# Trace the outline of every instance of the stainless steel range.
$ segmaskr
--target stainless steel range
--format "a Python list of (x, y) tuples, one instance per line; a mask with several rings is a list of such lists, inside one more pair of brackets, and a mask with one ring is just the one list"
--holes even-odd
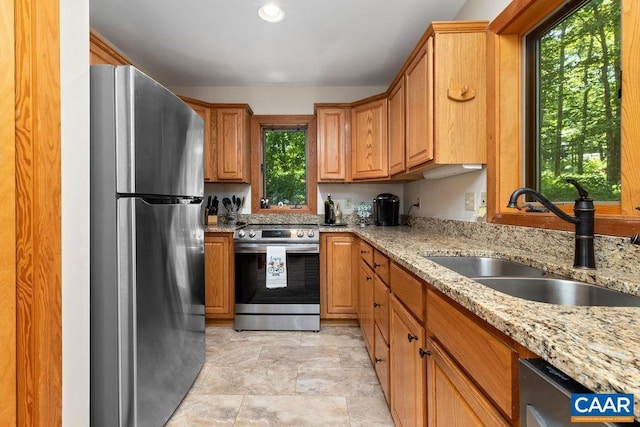
[(316, 224), (289, 224), (283, 225), (263, 224), (257, 225), (253, 224), (235, 231), (234, 236), (235, 258), (235, 330), (305, 330), (318, 331), (320, 327), (319, 241), (318, 228)]

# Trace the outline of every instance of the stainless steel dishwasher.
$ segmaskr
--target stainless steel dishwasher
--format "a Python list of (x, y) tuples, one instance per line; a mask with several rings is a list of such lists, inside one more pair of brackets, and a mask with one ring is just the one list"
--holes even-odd
[(628, 423), (619, 423), (603, 422), (589, 423), (585, 422), (571, 423), (571, 393), (593, 393), (591, 391), (542, 359), (521, 359), (519, 363), (520, 403), (521, 427), (563, 427), (578, 426), (582, 427), (599, 426), (638, 426), (638, 422)]

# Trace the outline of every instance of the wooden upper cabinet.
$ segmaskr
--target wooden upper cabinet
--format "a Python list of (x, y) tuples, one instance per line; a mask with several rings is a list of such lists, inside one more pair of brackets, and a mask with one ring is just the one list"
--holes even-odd
[(117, 65), (131, 65), (131, 62), (113, 48), (93, 32), (90, 32), (90, 65), (104, 64)]
[(405, 89), (404, 78), (401, 78), (395, 86), (391, 90), (388, 97), (388, 136), (389, 158), (389, 175), (394, 175), (405, 171)]
[(434, 120), (433, 97), (433, 37), (429, 37), (408, 67), (404, 77), (406, 86), (406, 105), (405, 109), (406, 123), (406, 168), (409, 169), (434, 159), (434, 147), (433, 132)]
[(486, 69), (487, 21), (461, 23), (434, 23), (434, 46), (433, 50), (434, 82), (434, 162), (440, 164), (486, 163), (487, 137), (486, 90), (487, 84)]
[(215, 108), (215, 112), (216, 118), (215, 122), (216, 134), (215, 142), (217, 162), (217, 181), (226, 181), (250, 183), (250, 131), (251, 127), (250, 120), (251, 113), (248, 106), (239, 106), (237, 107), (223, 107)]
[(371, 179), (388, 177), (387, 113), (387, 100), (384, 98), (367, 102), (352, 108), (352, 179)]
[(350, 177), (350, 171), (348, 154), (350, 134), (350, 107), (316, 107), (317, 127), (318, 173), (318, 181), (347, 181)]
[(216, 180), (215, 148), (211, 136), (211, 128), (212, 124), (211, 115), (211, 108), (209, 108), (208, 104), (191, 98), (181, 97), (204, 121), (203, 160), (203, 164), (204, 182), (212, 182)]

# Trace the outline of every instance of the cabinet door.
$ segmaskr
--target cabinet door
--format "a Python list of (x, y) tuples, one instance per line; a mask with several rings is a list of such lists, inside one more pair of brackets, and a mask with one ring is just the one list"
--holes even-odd
[(388, 177), (387, 107), (386, 98), (352, 108), (352, 180)]
[(465, 376), (447, 354), (436, 342), (429, 338), (426, 343), (429, 354), (427, 361), (428, 422), (430, 427), (451, 425), (451, 420), (455, 419), (457, 425), (466, 426), (506, 426), (510, 425), (492, 405), (488, 399), (477, 389), (472, 381)]
[(355, 273), (357, 268), (356, 243), (356, 238), (350, 235), (331, 235), (323, 237), (323, 250), (322, 269), (324, 273), (323, 278), (323, 288), (325, 297), (322, 306), (322, 314), (324, 318), (355, 318), (358, 308), (357, 277)]
[(343, 181), (348, 179), (347, 174), (348, 123), (349, 117), (349, 108), (317, 108), (317, 130), (318, 138), (317, 142), (318, 158), (318, 181)]
[(246, 110), (242, 108), (216, 108), (216, 115), (217, 181), (229, 180), (249, 183), (249, 170), (250, 164), (249, 149), (250, 145), (249, 134), (250, 125), (249, 116)]
[(371, 268), (363, 261), (361, 261), (359, 271), (358, 288), (359, 300), (358, 319), (362, 335), (370, 357), (374, 361), (374, 323), (373, 300), (373, 282), (374, 274)]
[[(435, 67), (434, 94), (434, 109), (437, 119), (434, 123), (435, 157), (436, 163), (442, 164), (461, 163), (486, 163), (486, 44), (486, 31), (473, 31), (471, 32), (445, 32), (436, 34), (433, 66)], [(470, 96), (464, 100), (451, 99), (447, 94), (459, 92), (461, 87), (467, 87), (467, 93), (473, 93), (473, 97)]]
[(207, 318), (233, 318), (234, 314), (233, 306), (234, 282), (233, 274), (232, 241), (231, 235), (211, 235), (207, 234), (205, 237), (205, 312)]
[(392, 294), (390, 301), (390, 376), (391, 410), (394, 421), (397, 426), (414, 427), (424, 426), (426, 422), (426, 360), (420, 355), (420, 349), (425, 347), (425, 329), (402, 305)]
[(389, 166), (389, 175), (394, 175), (405, 171), (405, 105), (404, 78), (402, 78), (391, 91), (388, 97), (388, 124)]
[(374, 333), (375, 361), (375, 369), (383, 391), (387, 403), (390, 403), (390, 395), (389, 372), (390, 367), (389, 352), (389, 347), (387, 343), (384, 339), (377, 325), (376, 324)]
[(186, 103), (204, 120), (204, 131), (203, 158), (204, 162), (203, 169), (205, 182), (212, 182), (216, 180), (215, 166), (215, 155), (213, 143), (211, 136), (211, 110), (205, 106), (189, 102)]
[(434, 117), (433, 90), (434, 81), (433, 66), (433, 37), (429, 37), (425, 45), (411, 63), (406, 71), (405, 78), (406, 107), (405, 111), (406, 129), (406, 169), (420, 165), (434, 159), (434, 133), (433, 129)]
[(379, 277), (378, 275), (374, 275), (374, 314), (375, 322), (382, 336), (387, 343), (389, 342), (389, 301), (390, 293), (389, 289)]

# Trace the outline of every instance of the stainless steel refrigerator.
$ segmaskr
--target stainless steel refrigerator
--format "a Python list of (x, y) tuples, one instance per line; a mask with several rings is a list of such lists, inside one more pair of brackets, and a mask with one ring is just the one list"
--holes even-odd
[(91, 426), (161, 426), (167, 421), (191, 386), (204, 362), (204, 230), (202, 210), (203, 181), (203, 120), (175, 95), (134, 67), (100, 65), (91, 67), (90, 115), (91, 119), (91, 205), (91, 298), (91, 347)]

